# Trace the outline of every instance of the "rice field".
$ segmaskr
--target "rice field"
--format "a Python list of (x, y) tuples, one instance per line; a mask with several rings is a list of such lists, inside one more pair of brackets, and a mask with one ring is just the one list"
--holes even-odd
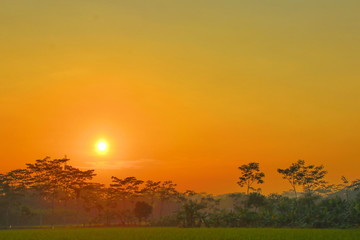
[(90, 228), (86, 229), (47, 229), (25, 230), (0, 230), (0, 239), (9, 240), (213, 240), (289, 240), (360, 240), (360, 229), (349, 229), (345, 230), (337, 229), (290, 229), (236, 228), (210, 228), (195, 229), (173, 228)]

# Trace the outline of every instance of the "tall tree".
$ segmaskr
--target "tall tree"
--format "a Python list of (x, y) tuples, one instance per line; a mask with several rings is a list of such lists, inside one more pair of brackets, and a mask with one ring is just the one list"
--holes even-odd
[(24, 169), (18, 169), (9, 172), (6, 174), (0, 174), (0, 205), (5, 211), (5, 226), (9, 226), (13, 224), (10, 222), (10, 213), (17, 207), (21, 205), (20, 198), (27, 193), (25, 191), (27, 187), (28, 175), (28, 171)]
[(299, 160), (295, 163), (292, 163), (291, 166), (285, 169), (278, 169), (277, 171), (282, 175), (283, 179), (288, 180), (292, 187), (296, 197), (297, 197), (297, 186), (302, 186), (304, 192), (311, 195), (314, 191), (318, 191), (321, 189), (325, 188), (327, 182), (324, 179), (327, 173), (324, 169), (323, 165), (316, 166), (314, 165), (306, 165), (305, 160)]
[(282, 178), (288, 180), (295, 194), (296, 199), (297, 197), (297, 187), (298, 185), (302, 185), (304, 177), (304, 173), (303, 170), (305, 163), (305, 161), (303, 160), (299, 160), (296, 162), (291, 164), (288, 168), (282, 169), (277, 169), (277, 170), (282, 176)]
[(83, 171), (77, 168), (67, 165), (70, 159), (66, 158), (58, 159), (52, 159), (49, 157), (38, 160), (35, 163), (27, 164), (27, 170), (29, 173), (29, 178), (28, 183), (30, 188), (36, 191), (43, 201), (50, 203), (52, 216), (52, 224), (56, 221), (54, 213), (57, 204), (66, 204), (69, 200), (74, 199), (79, 204), (81, 189), (88, 184), (91, 179), (95, 176), (94, 170), (89, 170)]
[(109, 190), (110, 195), (113, 199), (112, 198), (112, 202), (113, 203), (109, 202), (113, 209), (117, 214), (117, 216), (124, 225), (129, 222), (133, 216), (133, 211), (135, 200), (139, 198), (142, 192), (140, 187), (145, 182), (134, 177), (127, 177), (123, 179), (120, 179), (112, 175), (112, 182), (111, 186)]
[(261, 190), (260, 188), (256, 189), (253, 186), (253, 184), (260, 184), (264, 183), (263, 177), (264, 178), (265, 177), (265, 173), (261, 172), (259, 167), (259, 163), (254, 162), (250, 162), (252, 163), (245, 164), (239, 167), (239, 169), (241, 172), (241, 176), (239, 177), (239, 181), (237, 182), (240, 186), (241, 187), (246, 187), (246, 193), (249, 194), (250, 190), (257, 191)]
[(176, 198), (178, 195), (179, 194), (175, 187), (177, 186), (176, 184), (171, 181), (165, 181), (161, 183), (158, 189), (158, 195), (160, 202), (160, 209), (159, 214), (161, 218), (163, 214), (163, 212), (164, 206), (167, 201), (172, 198)]
[(93, 179), (96, 175), (93, 170), (84, 170), (84, 171), (69, 165), (65, 165), (62, 175), (64, 175), (62, 184), (65, 192), (68, 194), (68, 198), (69, 198), (77, 200), (80, 198), (81, 192), (84, 188), (86, 186), (90, 184), (89, 181)]
[(119, 195), (122, 199), (129, 199), (133, 198), (137, 196), (141, 193), (140, 186), (140, 185), (144, 183), (144, 181), (140, 180), (135, 177), (127, 177), (124, 179), (120, 179), (114, 176), (112, 176), (112, 181), (113, 183), (109, 185), (116, 190)]
[(145, 196), (149, 198), (150, 203), (152, 207), (154, 207), (154, 203), (155, 199), (156, 198), (158, 193), (161, 188), (160, 183), (161, 185), (161, 181), (155, 181), (149, 180), (145, 182), (145, 186), (144, 187), (141, 191), (144, 195)]
[(65, 175), (63, 171), (67, 162), (70, 160), (66, 158), (60, 159), (51, 159), (50, 157), (46, 157), (46, 158), (38, 160), (34, 163), (26, 164), (30, 174), (29, 184), (31, 188), (36, 190), (44, 200), (52, 201), (52, 205), (63, 186), (62, 184), (67, 176)]
[(316, 166), (314, 165), (307, 165), (309, 166), (304, 166), (302, 169), (303, 181), (302, 183), (304, 191), (305, 192), (309, 194), (315, 193), (314, 192), (326, 187), (327, 181), (324, 180), (325, 177), (327, 173), (326, 169), (325, 171), (323, 165)]

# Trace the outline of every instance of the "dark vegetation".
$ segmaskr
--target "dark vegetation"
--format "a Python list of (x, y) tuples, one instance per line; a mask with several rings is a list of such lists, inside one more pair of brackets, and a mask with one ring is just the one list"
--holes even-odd
[(69, 165), (69, 159), (54, 159), (46, 158), (30, 164), (26, 164), (26, 168), (14, 170), (4, 174), (0, 174), (0, 226), (7, 228), (19, 226), (51, 226), (55, 225), (108, 226), (130, 226), (138, 225), (198, 227), (298, 227), (321, 228), (344, 228), (360, 226), (360, 180), (350, 181), (342, 176), (342, 184), (332, 185), (328, 184), (325, 179), (327, 173), (322, 166), (308, 165), (301, 159), (285, 169), (278, 169), (278, 173), (290, 184), (292, 190), (281, 195), (277, 194), (272, 194), (265, 196), (261, 194), (261, 188), (257, 187), (264, 182), (265, 174), (260, 171), (259, 163), (250, 163), (239, 167), (240, 175), (238, 184), (246, 189), (246, 193), (239, 193), (214, 196), (203, 193), (196, 193), (192, 191), (180, 192), (176, 190), (176, 185), (171, 181), (145, 181), (132, 177), (121, 179), (113, 176), (109, 187), (91, 180), (95, 175), (94, 170), (82, 170)]

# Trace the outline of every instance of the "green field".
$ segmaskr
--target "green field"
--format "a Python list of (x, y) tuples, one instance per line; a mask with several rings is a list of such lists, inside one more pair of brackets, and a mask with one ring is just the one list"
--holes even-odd
[(360, 240), (360, 229), (343, 230), (337, 229), (327, 229), (323, 230), (317, 229), (230, 229), (217, 228), (209, 229), (192, 229), (170, 228), (94, 228), (92, 229), (69, 229), (15, 230), (4, 230), (0, 231), (0, 239), (9, 240), (167, 240), (206, 240), (210, 239), (219, 240), (230, 240), (234, 239), (245, 240), (320, 240)]

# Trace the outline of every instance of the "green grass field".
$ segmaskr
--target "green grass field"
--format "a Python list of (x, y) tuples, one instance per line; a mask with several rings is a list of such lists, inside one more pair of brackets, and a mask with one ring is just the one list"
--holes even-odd
[(208, 229), (192, 229), (170, 228), (94, 228), (92, 229), (57, 229), (21, 230), (4, 230), (0, 231), (0, 239), (9, 240), (168, 240), (207, 240), (211, 239), (218, 240), (231, 240), (235, 239), (242, 240), (313, 240), (360, 240), (360, 229), (343, 230), (337, 229), (327, 229), (323, 230), (317, 229), (229, 229), (218, 228)]

